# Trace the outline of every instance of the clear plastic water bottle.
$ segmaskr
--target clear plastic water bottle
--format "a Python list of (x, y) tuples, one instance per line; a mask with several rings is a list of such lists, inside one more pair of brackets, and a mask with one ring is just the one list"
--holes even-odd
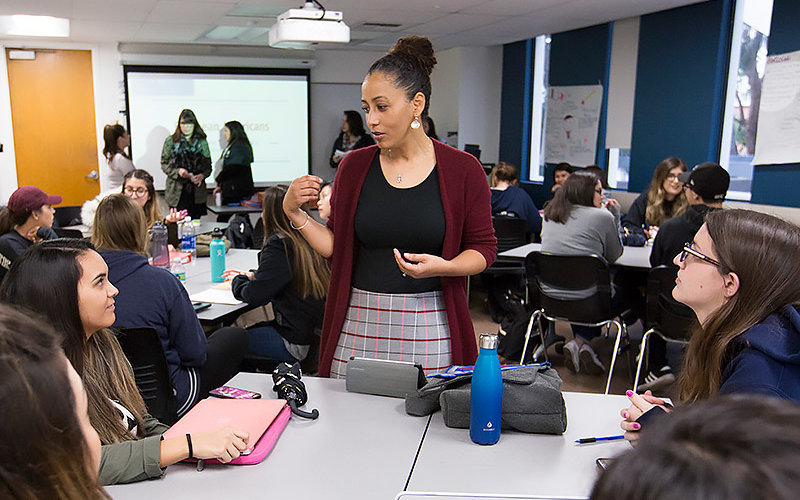
[(151, 230), (151, 247), (152, 265), (158, 267), (169, 269), (170, 263), (168, 245), (167, 227), (159, 221), (156, 221)]
[(210, 245), (211, 275), (211, 282), (224, 282), (223, 274), (225, 270), (225, 244), (222, 239), (223, 235), (221, 230), (219, 228), (215, 228), (212, 233), (212, 241)]
[(197, 255), (196, 244), (196, 231), (193, 223), (191, 217), (185, 217), (181, 230), (181, 250), (184, 252), (189, 252), (191, 255), (190, 263), (195, 263)]
[(181, 261), (181, 257), (176, 257), (173, 261), (170, 269), (172, 274), (176, 277), (179, 281), (184, 282), (186, 281), (186, 270), (184, 266)]
[(502, 408), (502, 374), (497, 352), (498, 334), (483, 333), (480, 337), (479, 345), (480, 351), (475, 365), (471, 383), (470, 430), (470, 437), (473, 442), (484, 445), (493, 445), (500, 440)]

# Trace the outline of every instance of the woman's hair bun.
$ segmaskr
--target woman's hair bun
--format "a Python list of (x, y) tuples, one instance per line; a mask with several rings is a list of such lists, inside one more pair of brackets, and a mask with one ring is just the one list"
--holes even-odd
[(434, 50), (431, 42), (427, 37), (413, 36), (400, 38), (390, 50), (388, 54), (393, 54), (407, 57), (411, 59), (429, 75), (430, 75), (437, 61), (434, 55)]

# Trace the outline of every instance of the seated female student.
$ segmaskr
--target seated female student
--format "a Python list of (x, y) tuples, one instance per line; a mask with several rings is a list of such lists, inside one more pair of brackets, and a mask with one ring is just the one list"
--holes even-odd
[(3, 423), (0, 427), (0, 498), (7, 499), (59, 498), (72, 500), (108, 498), (97, 479), (101, 448), (99, 437), (89, 421), (87, 397), (79, 377), (64, 355), (60, 345), (60, 337), (51, 326), (6, 305), (0, 305), (0, 419)]
[[(598, 255), (603, 257), (610, 263), (616, 261), (622, 253), (623, 249), (619, 234), (619, 203), (612, 199), (603, 199), (601, 182), (595, 174), (580, 171), (570, 175), (545, 209), (545, 221), (542, 228), (542, 251), (555, 254), (568, 255)], [(573, 326), (574, 339), (564, 345), (565, 363), (568, 369), (574, 372), (584, 371), (593, 374), (602, 373), (605, 369), (590, 345), (591, 340), (600, 335), (600, 328)], [(586, 296), (576, 292), (576, 296), (567, 298), (582, 298)]]
[(8, 201), (8, 206), (0, 212), (0, 280), (19, 255), (36, 242), (44, 240), (54, 239), (58, 237), (52, 228), (55, 210), (51, 206), (61, 203), (62, 197), (58, 195), (48, 195), (35, 186), (23, 186), (14, 191)]
[(632, 204), (622, 220), (622, 224), (625, 235), (624, 244), (632, 246), (643, 246), (648, 239), (654, 238), (659, 226), (665, 221), (682, 213), (689, 207), (683, 192), (683, 185), (678, 179), (678, 175), (688, 170), (683, 160), (679, 158), (671, 157), (661, 161), (657, 166), (648, 190), (640, 194)]
[(490, 174), (490, 180), (492, 215), (496, 216), (505, 213), (511, 213), (515, 216), (525, 219), (528, 239), (534, 235), (538, 236), (541, 231), (541, 218), (538, 211), (531, 198), (523, 189), (517, 187), (518, 175), (516, 167), (503, 161), (496, 163)]
[(108, 328), (115, 322), (114, 298), (118, 290), (109, 282), (107, 265), (88, 241), (81, 239), (58, 239), (33, 246), (16, 261), (0, 286), (0, 299), (6, 303), (25, 308), (47, 320), (62, 335), (62, 345), (67, 358), (81, 377), (88, 396), (90, 423), (99, 434), (102, 445), (99, 472), (100, 482), (105, 485), (137, 481), (162, 476), (167, 466), (188, 458), (214, 458), (227, 463), (246, 449), (249, 437), (246, 431), (225, 427), (184, 437), (161, 439), (168, 427), (146, 413), (145, 405), (138, 391), (128, 363), (115, 336)]
[(122, 193), (131, 198), (141, 207), (145, 215), (147, 228), (151, 228), (156, 221), (162, 221), (165, 223), (175, 223), (186, 217), (187, 211), (170, 208), (168, 215), (166, 217), (162, 217), (159, 207), (160, 200), (155, 190), (153, 177), (147, 171), (140, 169), (136, 169), (126, 174), (123, 181)]
[[(800, 283), (797, 279), (797, 252), (800, 247), (800, 227), (769, 215), (745, 210), (719, 210), (707, 214), (706, 222), (674, 262), (680, 267), (672, 297), (692, 308), (700, 325), (692, 335), (685, 356), (683, 369), (679, 377), (680, 401), (689, 403), (710, 398), (718, 394), (749, 393), (800, 401)], [(668, 411), (661, 400), (648, 393), (640, 397), (628, 391), (632, 405), (621, 412), (624, 419), (621, 425), (628, 439), (637, 439), (637, 430), (657, 424), (651, 419)]]
[(313, 339), (315, 328), (321, 327), (327, 290), (330, 278), (330, 269), (326, 260), (311, 248), (298, 231), (292, 229), (282, 206), (286, 190), (285, 186), (272, 186), (264, 191), (262, 216), (265, 238), (259, 257), (259, 266), (257, 270), (234, 276), (232, 284), (233, 296), (252, 305), (263, 305), (271, 301), (276, 318), (269, 325), (252, 328), (248, 331), (250, 341), (250, 353), (262, 357), (290, 362), (301, 361), (306, 357)]
[(212, 390), (222, 385), (236, 374), (247, 349), (247, 334), (243, 329), (234, 327), (223, 328), (206, 337), (184, 286), (167, 270), (150, 266), (145, 254), (146, 234), (144, 216), (135, 202), (120, 193), (105, 197), (96, 211), (91, 240), (109, 267), (108, 278), (120, 292), (116, 299), (114, 328), (153, 327), (161, 340), (175, 393), (177, 413), (180, 417)]

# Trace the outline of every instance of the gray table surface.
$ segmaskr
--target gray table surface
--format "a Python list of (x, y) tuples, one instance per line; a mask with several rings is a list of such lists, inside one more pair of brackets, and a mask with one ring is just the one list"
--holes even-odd
[[(625, 246), (622, 255), (612, 264), (617, 266), (649, 270), (651, 267), (649, 259), (652, 248), (652, 246), (637, 247)], [(541, 243), (530, 243), (498, 254), (497, 256), (524, 259), (530, 252), (541, 250)]]
[(217, 214), (229, 214), (252, 213), (259, 213), (263, 210), (261, 207), (230, 206), (222, 205), (224, 206), (212, 205), (208, 205), (207, 208), (210, 212)]
[[(218, 228), (224, 232), (227, 228), (229, 224), (228, 222), (199, 221), (195, 223), (196, 234), (200, 234), (211, 233), (216, 228)], [(66, 226), (62, 229), (72, 229), (79, 230), (86, 238), (91, 236), (92, 229), (86, 225), (80, 224), (81, 225)]]
[[(210, 272), (210, 257), (199, 257), (194, 264), (185, 265), (187, 278), (184, 285), (190, 295), (204, 291), (213, 285)], [(244, 271), (258, 267), (258, 250), (231, 248), (226, 254), (226, 270), (233, 269)], [(226, 304), (212, 304), (209, 308), (199, 312), (198, 317), (203, 323), (212, 323), (227, 315), (237, 312), (243, 312), (249, 307), (245, 304), (232, 305)]]
[[(345, 381), (304, 377), (310, 400), (306, 408), (319, 408), (319, 419), (312, 421), (293, 416), (268, 457), (260, 464), (248, 466), (207, 466), (203, 472), (197, 472), (194, 465), (180, 463), (169, 467), (163, 479), (106, 488), (114, 499), (201, 498), (224, 499), (324, 499), (328, 500), (391, 499), (403, 489), (409, 475), (429, 418), (412, 417), (405, 414), (403, 400), (345, 392)], [(271, 375), (242, 373), (233, 378), (229, 385), (260, 392), (265, 397), (274, 397)]]

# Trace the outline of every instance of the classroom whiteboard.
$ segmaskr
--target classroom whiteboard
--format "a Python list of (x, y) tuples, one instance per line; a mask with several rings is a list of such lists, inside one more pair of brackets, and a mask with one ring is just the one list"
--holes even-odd
[(754, 165), (795, 163), (800, 162), (800, 51), (768, 57), (763, 83), (758, 120), (755, 155), (753, 161)]
[(556, 163), (565, 162), (577, 166), (587, 166), (595, 163), (598, 127), (603, 95), (603, 87), (599, 85), (587, 86), (552, 86), (548, 88), (545, 133), (545, 163)]

